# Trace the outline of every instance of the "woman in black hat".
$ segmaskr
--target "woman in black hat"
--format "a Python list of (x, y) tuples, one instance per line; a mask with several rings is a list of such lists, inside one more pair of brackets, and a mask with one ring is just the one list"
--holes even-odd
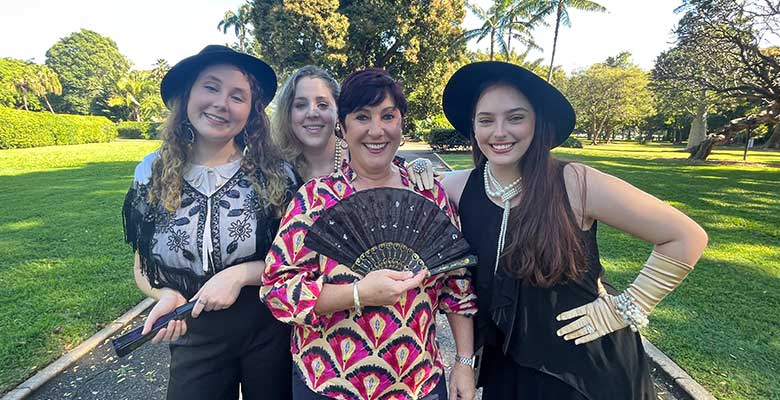
[(273, 97), (276, 89), (276, 76), (269, 66), (257, 58), (220, 46), (207, 46), (201, 52), (178, 63), (164, 77), (161, 86), (162, 97), (170, 112), (161, 134), (162, 144), (159, 150), (146, 157), (136, 168), (134, 181), (127, 195), (123, 209), (126, 239), (135, 249), (135, 282), (144, 293), (159, 300), (147, 318), (143, 331), (147, 333), (158, 318), (188, 301), (196, 302), (190, 319), (170, 322), (152, 341), (170, 341), (171, 361), (168, 399), (237, 399), (240, 385), (243, 399), (287, 399), (291, 397), (290, 377), (289, 328), (273, 318), (258, 296), (261, 273), (265, 265), (263, 259), (278, 228), (282, 207), (288, 202), (295, 184), (291, 168), (282, 162), (270, 142), (265, 107)]
[[(549, 151), (563, 142), (574, 128), (575, 114), (567, 99), (556, 89), (526, 69), (503, 62), (483, 62), (466, 65), (453, 75), (443, 92), (443, 111), (454, 127), (471, 138), (475, 169), (450, 173), (443, 182), (450, 198), (458, 207), (464, 234), (477, 253), (481, 264), (473, 272), (479, 310), (476, 325), (476, 348), (483, 348), (479, 385), (484, 386), (483, 399), (654, 399), (654, 389), (637, 329), (646, 325), (648, 315), (659, 301), (682, 281), (699, 258), (707, 242), (707, 235), (696, 223), (672, 207), (618, 179), (581, 164), (557, 161)], [(620, 295), (605, 282), (596, 240), (597, 220), (656, 245), (635, 282)]]

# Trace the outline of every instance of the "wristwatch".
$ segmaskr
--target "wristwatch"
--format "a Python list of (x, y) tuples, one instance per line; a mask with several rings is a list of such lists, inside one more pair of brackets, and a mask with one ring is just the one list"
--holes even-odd
[(473, 355), (470, 357), (463, 357), (459, 355), (456, 355), (456, 361), (457, 363), (465, 365), (472, 368), (472, 370), (475, 366), (475, 356)]

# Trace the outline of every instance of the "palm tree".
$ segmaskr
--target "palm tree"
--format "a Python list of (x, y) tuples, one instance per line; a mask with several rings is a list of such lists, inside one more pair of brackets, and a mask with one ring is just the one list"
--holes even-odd
[(109, 98), (107, 104), (112, 107), (124, 107), (130, 110), (132, 119), (138, 121), (142, 121), (142, 105), (147, 97), (156, 95), (156, 85), (144, 71), (133, 71), (132, 73), (124, 77), (117, 82), (112, 94)]
[(588, 0), (538, 0), (536, 12), (540, 15), (548, 15), (555, 13), (556, 17), (556, 21), (553, 46), (549, 70), (547, 80), (551, 81), (555, 54), (558, 38), (560, 25), (562, 24), (567, 27), (571, 27), (568, 10), (575, 9), (587, 11), (606, 12), (606, 8), (595, 2)]
[(53, 113), (53, 109), (46, 96), (47, 94), (52, 93), (60, 95), (62, 92), (62, 87), (56, 74), (49, 68), (45, 66), (30, 63), (25, 65), (21, 73), (15, 77), (13, 84), (17, 91), (22, 94), (24, 110), (29, 110), (27, 97), (29, 93), (44, 98), (49, 109)]
[(222, 21), (220, 21), (217, 28), (226, 34), (231, 27), (234, 29), (234, 33), (239, 40), (239, 49), (243, 52), (247, 52), (247, 34), (251, 32), (251, 8), (249, 4), (242, 4), (236, 12), (228, 11), (224, 14)]
[(530, 47), (537, 47), (531, 35), (532, 24), (520, 19), (522, 9), (512, 7), (516, 1), (508, 0), (496, 0), (490, 8), (485, 9), (475, 4), (467, 3), (466, 6), (483, 24), (478, 28), (465, 31), (452, 45), (458, 45), (476, 39), (477, 43), (488, 37), (490, 43), (489, 52), (491, 62), (494, 58), (496, 44), (500, 51), (507, 55), (511, 52), (510, 46), (512, 38), (518, 39)]
[(502, 3), (501, 6), (505, 15), (504, 19), (505, 23), (501, 27), (502, 33), (506, 32), (507, 37), (505, 57), (509, 58), (509, 54), (512, 53), (511, 42), (513, 37), (526, 45), (527, 50), (534, 49), (542, 50), (533, 40), (532, 31), (540, 24), (544, 24), (544, 19), (545, 15), (538, 11), (538, 6), (539, 0), (499, 0), (495, 3)]
[(53, 108), (48, 99), (47, 95), (50, 94), (62, 95), (62, 87), (57, 75), (52, 69), (44, 65), (35, 65), (35, 74), (36, 78), (31, 88), (34, 94), (44, 99), (50, 112), (54, 113)]

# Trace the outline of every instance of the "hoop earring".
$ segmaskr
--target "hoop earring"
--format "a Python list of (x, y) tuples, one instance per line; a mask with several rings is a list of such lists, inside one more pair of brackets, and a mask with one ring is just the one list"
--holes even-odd
[(406, 142), (406, 138), (402, 135), (402, 139), (400, 144), (399, 147), (400, 147), (404, 146)]
[(194, 128), (188, 119), (182, 122), (182, 129), (183, 127), (182, 133), (183, 139), (189, 143), (187, 144), (193, 145), (196, 140), (196, 136), (194, 132)]

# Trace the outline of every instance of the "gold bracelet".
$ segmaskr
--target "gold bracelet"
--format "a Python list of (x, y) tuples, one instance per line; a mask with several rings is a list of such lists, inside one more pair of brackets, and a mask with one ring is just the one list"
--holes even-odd
[(353, 284), (353, 300), (354, 302), (355, 312), (357, 316), (361, 316), (362, 315), (361, 304), (360, 306), (359, 296), (358, 285), (359, 281), (357, 279)]

